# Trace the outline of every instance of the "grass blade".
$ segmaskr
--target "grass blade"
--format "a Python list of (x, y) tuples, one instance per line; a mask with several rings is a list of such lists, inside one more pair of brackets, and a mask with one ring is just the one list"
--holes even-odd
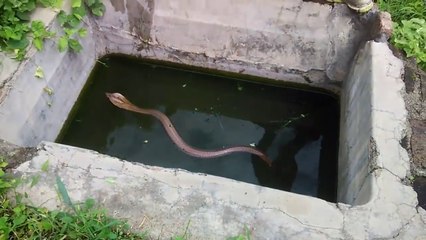
[(63, 201), (67, 206), (71, 208), (77, 213), (77, 212), (71, 200), (64, 184), (59, 176), (56, 176), (56, 185), (57, 183), (59, 193)]

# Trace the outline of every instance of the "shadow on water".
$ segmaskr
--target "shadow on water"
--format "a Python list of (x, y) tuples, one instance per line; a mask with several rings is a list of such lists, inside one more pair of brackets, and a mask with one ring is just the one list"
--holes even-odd
[[(337, 100), (329, 96), (311, 92), (259, 84), (165, 67), (118, 56), (110, 56), (101, 59), (102, 64), (97, 64), (86, 87), (58, 141), (67, 144), (90, 149), (131, 161), (170, 168), (178, 168), (220, 176), (269, 187), (317, 197), (330, 201), (335, 201), (337, 185), (337, 161), (339, 121), (339, 108)], [(265, 152), (274, 162), (270, 168), (256, 156), (245, 153), (237, 153), (213, 159), (202, 159), (189, 156), (179, 150), (170, 140), (159, 121), (152, 117), (126, 111), (113, 106), (105, 96), (104, 92), (120, 92), (135, 104), (141, 107), (160, 110), (170, 118), (182, 138), (189, 144), (198, 148), (210, 150), (239, 145), (254, 145)]]

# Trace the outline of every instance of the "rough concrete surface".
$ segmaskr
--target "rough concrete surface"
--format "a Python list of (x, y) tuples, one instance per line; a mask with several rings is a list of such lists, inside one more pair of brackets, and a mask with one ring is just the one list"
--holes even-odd
[[(418, 206), (417, 196), (412, 187), (403, 183), (409, 172), (409, 160), (407, 152), (400, 144), (407, 126), (407, 114), (402, 96), (404, 87), (401, 77), (403, 70), (402, 62), (394, 57), (385, 43), (367, 42), (360, 51), (342, 95), (342, 129), (339, 165), (350, 170), (339, 170), (339, 204), (333, 204), (314, 198), (239, 182), (228, 179), (178, 170), (146, 166), (123, 161), (87, 150), (45, 142), (40, 145), (36, 156), (15, 169), (15, 174), (28, 179), (41, 174), (43, 179), (37, 186), (22, 185), (17, 192), (27, 193), (31, 204), (52, 209), (62, 206), (56, 192), (56, 176), (60, 176), (66, 185), (73, 201), (79, 202), (91, 197), (109, 209), (114, 216), (128, 219), (136, 230), (148, 230), (153, 238), (167, 239), (184, 231), (188, 225), (189, 239), (222, 239), (239, 234), (247, 227), (254, 239), (420, 239), (426, 236), (425, 220), (426, 212)], [(47, 172), (40, 171), (41, 165), (48, 160), (50, 166)], [(389, 91), (381, 91), (384, 83)]]
[[(9, 128), (0, 128), (0, 136), (7, 141), (23, 146), (35, 146), (42, 140), (53, 141), (58, 134), (72, 106), (76, 100), (92, 68), (100, 56), (111, 53), (121, 53), (145, 58), (258, 77), (267, 78), (277, 84), (285, 83), (299, 86), (321, 88), (339, 94), (341, 83), (349, 71), (353, 57), (362, 42), (372, 38), (369, 27), (375, 18), (374, 13), (361, 17), (341, 4), (334, 7), (298, 0), (259, 0), (253, 1), (227, 0), (213, 1), (201, 0), (171, 1), (159, 0), (141, 0), (125, 2), (121, 0), (105, 1), (106, 11), (102, 18), (89, 18), (85, 20), (88, 30), (88, 37), (82, 40), (84, 54), (58, 53), (54, 41), (46, 40), (45, 50), (36, 53), (33, 48), (29, 53), (27, 60), (19, 64), (13, 63), (2, 74), (0, 89), (0, 125), (9, 125)], [(52, 20), (56, 12), (45, 10), (34, 16), (48, 22), (51, 29), (60, 32), (58, 25)], [(45, 78), (40, 80), (34, 77), (35, 69), (39, 66), (45, 70)], [(53, 89), (53, 96), (46, 93), (45, 87)]]
[[(60, 177), (65, 184), (72, 200), (76, 203), (81, 202), (90, 197), (94, 198), (104, 206), (108, 208), (113, 216), (129, 220), (135, 230), (148, 230), (154, 239), (169, 239), (172, 235), (182, 234), (188, 226), (189, 239), (223, 239), (243, 233), (245, 227), (249, 229), (253, 239), (359, 239), (388, 238), (404, 234), (409, 234), (416, 237), (425, 236), (426, 230), (423, 226), (426, 216), (424, 210), (416, 211), (416, 198), (411, 187), (398, 184), (399, 179), (387, 171), (381, 170), (376, 171), (373, 183), (377, 186), (372, 203), (355, 207), (343, 204), (336, 205), (314, 198), (239, 182), (219, 177), (193, 173), (182, 170), (151, 167), (119, 160), (87, 150), (45, 142), (40, 145), (36, 156), (30, 161), (24, 163), (15, 170), (15, 174), (29, 180), (27, 185), (22, 185), (17, 192), (26, 192), (30, 197), (29, 202), (33, 205), (54, 209), (63, 206), (56, 191), (56, 176)], [(40, 183), (30, 188), (30, 180), (36, 176), (41, 176)], [(41, 171), (41, 167), (47, 160), (49, 164), (48, 171)]]

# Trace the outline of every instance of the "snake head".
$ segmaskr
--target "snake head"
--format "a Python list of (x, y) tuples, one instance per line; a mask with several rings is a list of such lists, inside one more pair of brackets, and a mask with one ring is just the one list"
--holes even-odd
[(132, 105), (122, 94), (118, 93), (105, 93), (108, 99), (116, 106), (120, 108), (127, 109), (128, 109), (130, 105)]

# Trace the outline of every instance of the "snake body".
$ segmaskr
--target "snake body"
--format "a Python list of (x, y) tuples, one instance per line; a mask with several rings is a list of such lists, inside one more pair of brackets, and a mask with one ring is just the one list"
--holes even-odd
[(122, 95), (119, 93), (106, 93), (106, 95), (111, 102), (116, 106), (123, 109), (137, 113), (149, 115), (154, 117), (160, 121), (172, 141), (178, 146), (180, 150), (191, 156), (202, 158), (212, 158), (219, 157), (233, 153), (238, 152), (245, 152), (256, 155), (258, 156), (270, 166), (272, 165), (272, 161), (266, 156), (266, 154), (257, 149), (253, 147), (245, 146), (236, 146), (218, 150), (203, 150), (195, 148), (187, 144), (180, 136), (172, 123), (168, 117), (160, 111), (152, 109), (147, 109), (141, 108), (133, 104), (129, 101)]

